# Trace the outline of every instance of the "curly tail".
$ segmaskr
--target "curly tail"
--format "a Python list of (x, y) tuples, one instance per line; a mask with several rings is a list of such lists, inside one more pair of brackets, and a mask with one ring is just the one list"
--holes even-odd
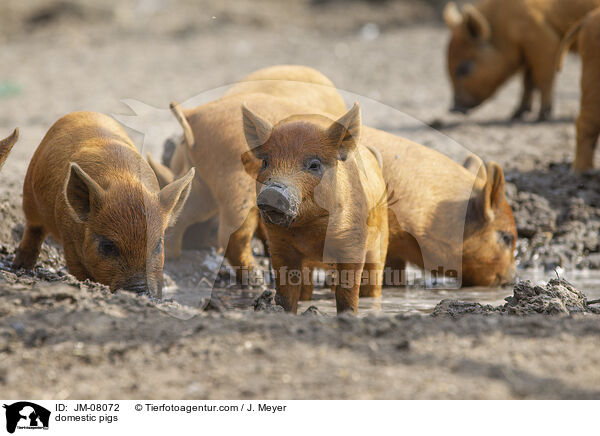
[(193, 132), (183, 111), (179, 104), (175, 102), (170, 102), (170, 108), (175, 117), (183, 129), (185, 142), (190, 153), (195, 143)]
[(574, 24), (569, 30), (561, 42), (557, 54), (555, 62), (555, 70), (560, 71), (563, 65), (564, 59), (571, 46), (577, 37), (585, 21), (586, 16)]

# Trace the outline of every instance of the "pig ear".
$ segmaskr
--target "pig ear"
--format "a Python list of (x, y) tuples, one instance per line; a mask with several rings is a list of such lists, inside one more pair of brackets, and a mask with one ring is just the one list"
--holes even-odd
[(175, 176), (171, 169), (154, 160), (154, 159), (149, 152), (147, 155), (147, 160), (150, 166), (154, 172), (157, 178), (159, 185), (161, 189), (163, 188), (175, 180)]
[(195, 169), (192, 167), (186, 175), (164, 187), (158, 194), (161, 208), (166, 215), (168, 215), (168, 226), (171, 226), (175, 224), (177, 217), (183, 208), (192, 187), (192, 183), (195, 173)]
[(497, 209), (505, 197), (505, 180), (503, 171), (500, 165), (494, 162), (490, 162), (488, 165), (487, 174), (486, 191), (487, 203), (492, 210)]
[(99, 185), (77, 164), (72, 162), (70, 165), (70, 170), (68, 178), (66, 182), (64, 195), (65, 195), (67, 205), (74, 219), (79, 222), (83, 222), (87, 221), (92, 213), (98, 210), (100, 206), (103, 202), (105, 193), (103, 188)]
[(479, 183), (486, 183), (487, 179), (487, 172), (486, 167), (482, 160), (477, 156), (472, 154), (467, 157), (463, 163), (463, 167), (476, 176), (476, 181)]
[(0, 141), (0, 166), (1, 168), (6, 159), (10, 151), (18, 139), (19, 133), (18, 127), (17, 129), (16, 127), (12, 134), (8, 137)]
[(444, 8), (443, 15), (445, 21), (447, 25), (450, 29), (457, 27), (462, 24), (462, 15), (459, 10), (455, 2), (448, 2)]
[(469, 34), (475, 39), (487, 40), (490, 38), (491, 32), (490, 26), (488, 21), (481, 13), (481, 12), (472, 5), (468, 4), (463, 7), (463, 21)]
[[(497, 209), (505, 197), (505, 181), (502, 168), (496, 162), (489, 162), (487, 170), (485, 185), (470, 199), (468, 215), (477, 222), (489, 222), (493, 220)], [(478, 179), (484, 177), (485, 171), (479, 170)]]
[(332, 140), (338, 150), (338, 159), (345, 161), (351, 151), (356, 147), (360, 140), (361, 120), (360, 106), (356, 101), (352, 108), (345, 114), (331, 125), (327, 132), (328, 137)]
[(242, 104), (243, 126), (246, 139), (248, 145), (251, 150), (256, 149), (265, 143), (270, 137), (273, 127), (271, 123), (254, 113), (244, 104)]

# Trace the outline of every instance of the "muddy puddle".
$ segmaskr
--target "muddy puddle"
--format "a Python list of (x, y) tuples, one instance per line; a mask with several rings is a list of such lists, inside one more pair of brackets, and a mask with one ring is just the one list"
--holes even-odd
[[(412, 314), (430, 314), (440, 301), (446, 299), (458, 300), (466, 302), (477, 302), (483, 305), (488, 304), (495, 306), (503, 305), (506, 297), (513, 295), (513, 286), (508, 286), (494, 288), (478, 287), (469, 287), (458, 289), (451, 289), (416, 287), (402, 288), (384, 288), (381, 299), (361, 298), (359, 302), (359, 316), (365, 316), (371, 314), (393, 314), (397, 313)], [(562, 272), (561, 276), (576, 288), (582, 290), (589, 300), (600, 299), (600, 271), (578, 270), (571, 272)], [(321, 312), (331, 316), (336, 314), (334, 295), (327, 289), (316, 289), (311, 302), (302, 302), (299, 307), (299, 312), (304, 312), (309, 306), (314, 306)], [(524, 270), (519, 272), (519, 280), (531, 280), (534, 284), (546, 283), (550, 275), (542, 270)]]
[[(272, 286), (245, 288), (233, 284), (222, 270), (217, 278), (213, 271), (219, 260), (213, 253), (191, 250), (185, 252), (180, 260), (168, 262), (166, 266), (167, 286), (164, 290), (165, 301), (176, 303), (176, 310), (167, 304), (164, 309), (175, 316), (186, 318), (201, 310), (230, 310), (253, 311), (255, 301), (265, 289), (272, 289)], [(409, 268), (406, 274), (414, 278), (413, 284), (405, 287), (385, 287), (381, 298), (361, 298), (359, 304), (359, 316), (386, 314), (427, 315), (432, 313), (436, 305), (441, 301), (447, 299), (499, 306), (505, 303), (505, 298), (513, 294), (513, 286), (455, 288), (453, 281), (434, 282), (424, 279), (418, 269)], [(600, 299), (600, 270), (579, 270), (550, 272), (540, 269), (519, 269), (517, 276), (517, 281), (529, 280), (535, 284), (545, 284), (557, 274), (585, 294), (588, 300)], [(336, 316), (336, 308), (334, 295), (329, 288), (322, 286), (323, 276), (315, 275), (316, 286), (311, 301), (300, 302), (298, 312), (303, 313), (312, 306), (316, 308), (319, 313), (330, 316)], [(214, 282), (216, 286), (212, 290), (208, 282)]]
[[(447, 289), (433, 283), (432, 287), (417, 286), (404, 288), (384, 288), (381, 299), (367, 298), (361, 298), (359, 302), (359, 316), (365, 316), (371, 314), (394, 314), (398, 313), (411, 314), (430, 314), (441, 300), (448, 299), (499, 306), (505, 303), (504, 298), (513, 295), (513, 286), (506, 286), (493, 288), (481, 287), (469, 287), (457, 289)], [(582, 290), (589, 300), (600, 298), (600, 271), (578, 270), (570, 273), (561, 272), (561, 277), (565, 279), (576, 288)], [(309, 306), (314, 306), (321, 312), (328, 315), (335, 315), (336, 311), (334, 295), (329, 289), (322, 288), (314, 290), (313, 301), (300, 303), (298, 312), (304, 312)], [(519, 272), (519, 280), (530, 280), (534, 283), (546, 283), (550, 275), (542, 270), (524, 270)]]

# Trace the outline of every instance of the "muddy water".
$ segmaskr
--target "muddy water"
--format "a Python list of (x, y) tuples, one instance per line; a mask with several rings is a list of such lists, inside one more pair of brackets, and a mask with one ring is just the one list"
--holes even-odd
[[(163, 295), (166, 299), (177, 303), (180, 309), (189, 316), (205, 307), (211, 296), (225, 308), (252, 312), (255, 299), (263, 292), (259, 288), (242, 289), (238, 286), (222, 282), (211, 292), (209, 283), (214, 281), (216, 271), (222, 258), (215, 255), (214, 251), (206, 251), (186, 250), (180, 260), (167, 262), (166, 274), (169, 278)], [(413, 284), (406, 287), (385, 287), (381, 298), (361, 298), (359, 304), (359, 315), (400, 313), (411, 314), (429, 314), (442, 299), (453, 299), (497, 306), (505, 303), (504, 298), (513, 294), (512, 286), (490, 288), (486, 287), (455, 288), (456, 284), (449, 281), (438, 283), (426, 280), (418, 269), (409, 267), (406, 274)], [(517, 281), (530, 280), (537, 284), (547, 281), (558, 274), (584, 293), (589, 300), (600, 298), (600, 270), (576, 270), (551, 272), (540, 269), (518, 269)], [(303, 312), (311, 306), (315, 306), (320, 312), (329, 315), (336, 315), (335, 298), (329, 288), (322, 286), (324, 275), (316, 272), (314, 278), (317, 284), (311, 301), (301, 302), (299, 306), (299, 313)], [(266, 260), (262, 258), (263, 262), (266, 267)], [(230, 280), (235, 281), (231, 275)]]
[[(442, 299), (455, 299), (470, 302), (478, 302), (482, 304), (501, 305), (505, 303), (504, 298), (513, 294), (512, 286), (491, 288), (481, 287), (472, 287), (457, 289), (442, 289), (433, 287), (433, 288), (418, 287), (400, 288), (384, 288), (381, 299), (367, 298), (361, 298), (359, 304), (359, 316), (376, 313), (430, 314), (434, 308)], [(560, 272), (561, 276), (571, 283), (576, 288), (582, 290), (589, 300), (600, 298), (600, 271), (583, 270), (583, 271)], [(302, 302), (299, 307), (299, 313), (304, 311), (311, 306), (315, 306), (322, 312), (329, 315), (335, 315), (336, 311), (334, 298), (329, 289), (315, 289), (311, 302)], [(549, 273), (542, 270), (519, 270), (518, 280), (530, 280), (536, 283), (544, 282), (550, 279), (554, 273)]]

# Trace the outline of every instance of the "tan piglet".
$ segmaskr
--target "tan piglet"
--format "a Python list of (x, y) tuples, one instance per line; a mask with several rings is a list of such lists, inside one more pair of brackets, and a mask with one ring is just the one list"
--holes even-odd
[(48, 233), (63, 246), (68, 271), (80, 280), (88, 279), (105, 284), (113, 290), (121, 288), (138, 291), (148, 290), (154, 297), (162, 297), (164, 255), (163, 238), (166, 228), (174, 223), (189, 193), (194, 170), (160, 190), (154, 173), (119, 124), (110, 117), (95, 112), (75, 112), (62, 117), (48, 131), (31, 160), (24, 183), (23, 194), (23, 208), (26, 219), (25, 231), (14, 260), (14, 267), (30, 269), (35, 265), (41, 246)]

